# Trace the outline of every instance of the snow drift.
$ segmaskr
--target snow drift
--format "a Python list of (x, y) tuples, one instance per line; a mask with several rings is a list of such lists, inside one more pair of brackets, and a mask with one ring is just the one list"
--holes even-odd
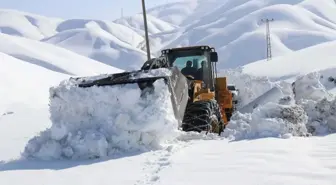
[(140, 98), (141, 92), (136, 84), (128, 84), (124, 86), (108, 86), (102, 87), (82, 88), (76, 87), (77, 81), (74, 79), (68, 81), (64, 81), (58, 86), (50, 89), (50, 96), (51, 100), (50, 107), (52, 125), (51, 128), (43, 132), (38, 136), (29, 141), (28, 145), (26, 146), (24, 156), (29, 158), (50, 159), (77, 159), (103, 157), (112, 155), (121, 152), (129, 152), (144, 151), (154, 149), (158, 149), (163, 146), (164, 142), (172, 138), (178, 127), (178, 123), (174, 116), (173, 110), (170, 99), (170, 93), (163, 80), (157, 80), (154, 84), (156, 88), (154, 93), (150, 96)]
[(238, 107), (240, 108), (246, 105), (273, 88), (275, 85), (274, 83), (270, 81), (267, 77), (261, 77), (248, 74), (243, 72), (242, 68), (239, 68), (235, 69), (231, 69), (223, 70), (219, 71), (219, 76), (223, 76), (227, 77), (228, 83), (229, 84), (234, 84), (239, 91), (239, 103)]
[[(297, 77), (296, 81), (292, 84), (283, 82), (270, 90), (266, 91), (252, 102), (242, 107), (242, 112), (235, 113), (222, 136), (233, 140), (252, 139), (266, 137), (277, 137), (302, 136), (321, 135), (336, 132), (336, 114), (334, 113), (336, 109), (336, 96), (328, 92), (325, 86), (325, 81), (326, 75), (323, 75), (323, 71), (318, 72), (314, 72)], [(262, 103), (255, 108), (251, 108), (251, 104), (259, 103), (260, 101)], [(245, 84), (251, 84), (251, 81), (245, 81)], [(271, 97), (271, 102), (267, 99)], [(240, 97), (240, 99), (244, 99), (244, 97)]]
[(228, 138), (237, 140), (244, 139), (251, 139), (266, 137), (285, 137), (289, 135), (300, 136), (307, 136), (308, 132), (305, 124), (306, 124), (308, 118), (301, 106), (295, 105), (283, 105), (270, 102), (264, 105), (254, 110), (253, 113), (244, 114), (238, 113), (234, 115), (223, 135)]
[(324, 134), (336, 131), (336, 117), (335, 113), (336, 107), (336, 96), (328, 92), (326, 88), (323, 84), (323, 74), (316, 72), (314, 72), (307, 75), (299, 77), (297, 81), (293, 85), (296, 101), (299, 104), (303, 106), (306, 111), (309, 118), (309, 123), (308, 127), (311, 133), (318, 134)]

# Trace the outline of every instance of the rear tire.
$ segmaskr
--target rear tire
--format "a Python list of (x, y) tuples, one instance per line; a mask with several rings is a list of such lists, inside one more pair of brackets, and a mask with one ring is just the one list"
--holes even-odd
[(218, 103), (214, 100), (204, 100), (200, 101), (188, 103), (183, 120), (182, 129), (182, 130), (187, 132), (192, 131), (200, 132), (204, 131), (209, 132), (216, 133), (220, 135), (222, 131), (223, 133), (224, 127), (224, 122), (223, 122)]

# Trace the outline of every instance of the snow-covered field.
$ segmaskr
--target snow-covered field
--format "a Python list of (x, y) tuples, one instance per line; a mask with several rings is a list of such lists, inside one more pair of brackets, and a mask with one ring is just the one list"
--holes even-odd
[[(336, 181), (336, 96), (336, 57), (334, 53), (336, 46), (336, 3), (331, 0), (193, 0), (168, 4), (148, 10), (151, 41), (153, 56), (162, 48), (192, 44), (209, 44), (216, 47), (220, 57), (219, 74), (227, 76), (230, 83), (234, 83), (240, 91), (239, 111), (233, 117), (222, 136), (184, 133), (176, 129), (177, 122), (174, 118), (167, 88), (159, 80), (153, 97), (148, 97), (147, 102), (140, 98), (140, 90), (132, 85), (89, 89), (78, 89), (73, 86), (73, 81), (64, 81), (71, 77), (115, 73), (130, 69), (135, 69), (145, 61), (142, 20), (139, 14), (114, 21), (98, 20), (64, 20), (11, 10), (0, 10), (0, 81), (2, 85), (0, 89), (0, 185), (7, 185), (66, 185), (81, 184), (86, 185), (123, 184), (128, 185), (163, 184), (193, 184), (220, 183), (240, 185), (276, 185), (280, 184), (307, 185), (334, 185)], [(264, 25), (259, 24), (260, 18), (275, 18), (271, 25), (274, 60), (265, 61), (265, 44)], [(69, 107), (73, 103), (78, 106)]]

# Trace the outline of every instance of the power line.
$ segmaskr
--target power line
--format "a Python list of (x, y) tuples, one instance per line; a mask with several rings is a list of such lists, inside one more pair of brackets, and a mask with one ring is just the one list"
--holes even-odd
[(266, 22), (266, 44), (267, 48), (266, 46), (267, 61), (271, 60), (272, 59), (272, 55), (271, 40), (270, 30), (269, 23), (275, 20), (272, 18), (273, 19), (268, 19), (268, 18), (266, 19), (261, 19), (262, 22)]

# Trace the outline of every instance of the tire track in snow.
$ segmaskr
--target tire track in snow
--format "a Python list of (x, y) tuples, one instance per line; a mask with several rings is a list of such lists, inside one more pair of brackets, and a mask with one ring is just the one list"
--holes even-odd
[(171, 166), (171, 158), (174, 154), (175, 153), (191, 145), (191, 143), (182, 142), (177, 144), (171, 145), (166, 148), (162, 150), (156, 151), (153, 152), (153, 155), (149, 156), (146, 163), (145, 162), (145, 167), (142, 169), (145, 171), (149, 171), (145, 177), (145, 178), (146, 179), (137, 181), (138, 182), (133, 185), (153, 185), (160, 180), (160, 175), (159, 173), (164, 169), (170, 166)]
[(160, 157), (153, 163), (150, 161), (148, 161), (148, 163), (152, 168), (152, 172), (146, 178), (145, 184), (153, 184), (159, 180), (160, 179), (159, 172), (166, 167), (171, 165), (170, 157), (173, 155), (172, 151), (172, 147), (170, 146), (164, 151), (160, 154), (159, 155)]
[(146, 163), (145, 162), (145, 167), (142, 169), (145, 171), (149, 171), (145, 177), (145, 178), (146, 179), (137, 181), (138, 182), (133, 185), (153, 185), (160, 180), (160, 172), (164, 169), (172, 165), (171, 161), (171, 157), (176, 153), (190, 146), (195, 142), (192, 141), (199, 140), (212, 140), (217, 138), (219, 137), (215, 134), (210, 134), (206, 135), (197, 133), (182, 133), (177, 139), (176, 143), (173, 144), (169, 146), (162, 150), (154, 151), (152, 155), (149, 156)]

